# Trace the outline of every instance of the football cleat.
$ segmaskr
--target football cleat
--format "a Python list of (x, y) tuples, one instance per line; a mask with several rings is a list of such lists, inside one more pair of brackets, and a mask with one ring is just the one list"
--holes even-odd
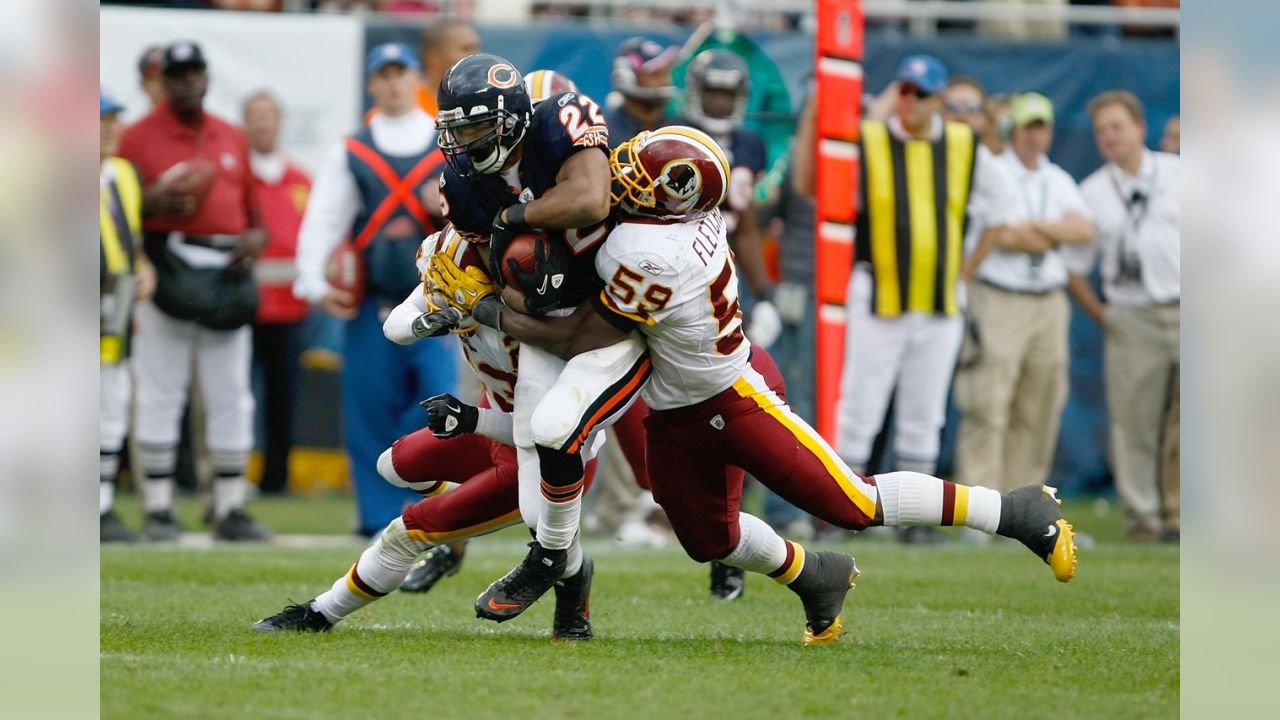
[(1050, 566), (1056, 579), (1063, 583), (1068, 582), (1076, 576), (1077, 552), (1074, 528), (1062, 515), (1055, 488), (1039, 485), (1031, 485), (1010, 492), (1002, 496), (1001, 514), (997, 534), (1018, 540)]
[(845, 598), (859, 572), (852, 556), (830, 551), (806, 553), (804, 566), (799, 575), (789, 586), (802, 600), (806, 616), (806, 627), (802, 638), (804, 646), (832, 644), (838, 640), (842, 631), (842, 614)]
[(132, 543), (138, 540), (139, 536), (127, 527), (111, 509), (100, 514), (100, 543)]
[(712, 561), (710, 571), (710, 593), (713, 598), (729, 601), (741, 598), (745, 589), (745, 570), (727, 565), (718, 561)]
[(594, 568), (592, 559), (584, 554), (579, 572), (574, 575), (557, 581), (554, 586), (556, 601), (552, 634), (553, 640), (564, 641), (589, 640), (593, 636), (590, 618), (589, 600)]
[(301, 632), (330, 632), (334, 626), (323, 614), (313, 609), (314, 598), (302, 604), (293, 604), (286, 606), (284, 610), (272, 616), (262, 619), (250, 627), (252, 631), (263, 633), (271, 633), (288, 631)]
[[(408, 592), (425, 593), (443, 578), (455, 575), (459, 572), (465, 553), (454, 549), (451, 545), (443, 544), (430, 549), (423, 558), (414, 565), (399, 587), (401, 591)], [(461, 543), (460, 547), (465, 547), (465, 543)]]
[(256, 521), (242, 509), (233, 509), (213, 526), (212, 534), (215, 539), (226, 541), (241, 541), (252, 542), (269, 540), (272, 536), (271, 530)]
[(501, 623), (516, 617), (545, 594), (563, 576), (567, 558), (567, 550), (549, 550), (542, 548), (536, 541), (529, 544), (530, 551), (520, 563), (504, 576), (493, 583), (476, 599), (475, 606), (477, 617)]
[(146, 538), (151, 541), (176, 541), (182, 534), (184, 530), (174, 517), (171, 511), (165, 510), (146, 513), (143, 532)]

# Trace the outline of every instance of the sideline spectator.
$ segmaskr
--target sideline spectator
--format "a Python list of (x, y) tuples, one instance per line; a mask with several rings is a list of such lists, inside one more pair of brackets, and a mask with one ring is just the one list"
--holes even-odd
[[(853, 470), (864, 472), (896, 386), (896, 467), (931, 474), (935, 472), (949, 386), (963, 331), (956, 290), (963, 249), (962, 235), (966, 213), (992, 230), (1003, 224), (1008, 181), (965, 124), (944, 122), (941, 113), (948, 72), (939, 60), (929, 55), (908, 56), (897, 72), (899, 91), (896, 110), (887, 123), (865, 121), (859, 142), (864, 174), (858, 188), (858, 221), (855, 266), (850, 278), (845, 363), (837, 415), (838, 451)], [(934, 539), (912, 528), (904, 537), (907, 541)], [(926, 205), (940, 210), (926, 217), (909, 209)], [(797, 145), (797, 152), (811, 154), (814, 148)]]
[(163, 70), (164, 48), (159, 46), (149, 46), (143, 53), (138, 60), (139, 85), (150, 101), (152, 108), (165, 100), (165, 94), (163, 78)]
[[(422, 68), (420, 80), (415, 92), (417, 105), (433, 119), (438, 112), (436, 97), (441, 79), (447, 70), (463, 58), (481, 51), (481, 39), (472, 25), (464, 19), (450, 16), (436, 19), (421, 33), (420, 46)], [(378, 111), (376, 105), (366, 113), (365, 120), (369, 121)]]
[(640, 37), (633, 37), (624, 41), (616, 51), (610, 75), (613, 91), (607, 100), (605, 110), (611, 144), (614, 148), (642, 131), (674, 124), (680, 124), (681, 120), (669, 114), (667, 108), (677, 91), (672, 79), (672, 70), (678, 58), (679, 48), (674, 46), (666, 47), (657, 42)]
[(260, 290), (259, 309), (253, 332), (254, 366), (260, 370), (263, 382), (262, 403), (265, 434), (263, 472), (259, 487), (265, 494), (281, 494), (287, 491), (301, 348), (302, 324), (309, 311), (309, 304), (293, 296), (292, 284), (296, 276), (295, 258), (298, 234), (311, 185), (309, 176), (289, 160), (279, 148), (282, 114), (280, 102), (267, 91), (252, 94), (243, 105), (244, 124), (250, 147), (250, 163), (253, 174), (261, 184), (259, 196), (262, 218), (268, 237), (266, 246), (253, 271)]
[(958, 75), (951, 78), (944, 96), (943, 118), (947, 121), (961, 122), (969, 126), (978, 138), (985, 138), (991, 124), (984, 105), (986, 98), (985, 89), (976, 78), (966, 75)]
[[(428, 338), (405, 348), (386, 341), (382, 329), (383, 317), (419, 285), (414, 261), (421, 240), (435, 228), (426, 208), (440, 206), (427, 197), (445, 163), (438, 149), (434, 120), (415, 103), (421, 65), (409, 46), (390, 42), (371, 48), (366, 61), (367, 87), (378, 110), (369, 123), (334, 148), (318, 176), (300, 228), (294, 294), (347, 321), (341, 377), (345, 444), (350, 458), (359, 511), (359, 533), (371, 537), (401, 512), (404, 504), (421, 499), (413, 490), (391, 486), (377, 473), (377, 457), (398, 438), (420, 428), (424, 419), (417, 400), (455, 390), (457, 368), (456, 345), (450, 337)], [(366, 290), (363, 298), (328, 284), (325, 265), (334, 249), (349, 235), (365, 260)], [(375, 215), (374, 210), (390, 197), (397, 197), (390, 216)]]
[(124, 525), (113, 510), (113, 502), (132, 402), (132, 383), (129, 361), (133, 300), (148, 298), (154, 290), (155, 276), (142, 251), (142, 191), (137, 172), (127, 160), (115, 156), (119, 144), (121, 127), (119, 116), (125, 107), (104, 92), (100, 92), (100, 512), (100, 542), (135, 542), (138, 535)]
[[(1167, 416), (1176, 399), (1180, 362), (1180, 202), (1179, 157), (1173, 154), (1149, 151), (1144, 145), (1147, 129), (1142, 103), (1129, 92), (1111, 91), (1094, 98), (1089, 106), (1099, 150), (1107, 162), (1082, 182), (1082, 192), (1093, 213), (1097, 232), (1095, 244), (1069, 255), (1069, 291), (1085, 313), (1104, 328), (1107, 402), (1111, 421), (1111, 440), (1116, 486), (1128, 514), (1130, 542), (1149, 542), (1159, 537), (1176, 542), (1179, 534), (1179, 488), (1173, 476), (1161, 482), (1162, 427), (1177, 434), (1177, 426), (1168, 426)], [(1100, 257), (1104, 304), (1086, 278)]]
[(145, 252), (157, 270), (155, 297), (137, 306), (135, 357), (138, 409), (136, 435), (140, 448), (147, 536), (160, 540), (175, 540), (183, 530), (173, 515), (173, 485), (182, 406), (190, 390), (193, 358), (207, 412), (206, 435), (215, 473), (212, 520), (214, 536), (226, 540), (264, 540), (271, 534), (244, 511), (246, 497), (245, 466), (252, 443), (253, 398), (250, 390), (251, 322), (257, 309), (257, 290), (248, 271), (267, 240), (258, 218), (258, 184), (250, 171), (247, 139), (241, 130), (204, 110), (203, 103), (208, 87), (207, 65), (199, 45), (184, 40), (165, 47), (163, 78), (167, 100), (125, 131), (119, 153), (134, 163), (150, 191), (169, 178), (187, 190), (180, 205), (155, 213), (144, 222)]
[(1068, 338), (1070, 304), (1064, 291), (1068, 274), (1058, 246), (1092, 241), (1091, 213), (1072, 177), (1046, 157), (1053, 141), (1054, 115), (1052, 103), (1040, 93), (1023, 93), (1011, 100), (1010, 114), (1014, 123), (1009, 150), (998, 158), (1006, 164), (1016, 190), (1008, 225), (1001, 233), (987, 234), (966, 260), (962, 277), (977, 281), (967, 283), (968, 325), (963, 356), (968, 360), (955, 373), (955, 400), (962, 414), (957, 445), (957, 483), (984, 486), (1006, 492), (1030, 483), (1043, 483), (1048, 477), (1068, 388)]

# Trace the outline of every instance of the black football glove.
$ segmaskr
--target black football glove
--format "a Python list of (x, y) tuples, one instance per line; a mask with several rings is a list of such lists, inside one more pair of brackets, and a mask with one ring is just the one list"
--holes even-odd
[(478, 408), (462, 402), (448, 393), (429, 398), (418, 403), (427, 411), (429, 429), (435, 437), (443, 439), (453, 438), (461, 435), (475, 432), (478, 421)]
[[(535, 258), (534, 267), (531, 272), (524, 272), (514, 259), (508, 259), (508, 266), (512, 276), (516, 279), (520, 290), (524, 293), (526, 309), (533, 315), (540, 316), (559, 305), (567, 270), (568, 260), (564, 252), (560, 252), (553, 246), (550, 252), (545, 251), (542, 242), (535, 245)], [(551, 243), (558, 242), (552, 238)]]
[(422, 314), (414, 320), (411, 326), (411, 330), (416, 338), (438, 337), (444, 335), (457, 328), (461, 320), (461, 313), (455, 308), (449, 307), (442, 310)]
[[(505, 286), (505, 279), (501, 271), (501, 265), (502, 259), (510, 242), (517, 234), (533, 228), (524, 221), (524, 206), (520, 204), (515, 204), (498, 212), (492, 224), (490, 236), (490, 266), (492, 279), (501, 287)], [(507, 219), (503, 220), (506, 213)]]

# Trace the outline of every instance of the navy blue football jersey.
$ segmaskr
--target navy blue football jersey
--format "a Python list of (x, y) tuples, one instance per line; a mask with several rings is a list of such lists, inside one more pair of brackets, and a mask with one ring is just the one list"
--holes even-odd
[(674, 125), (687, 125), (688, 123), (678, 116), (665, 114), (653, 125), (642, 123), (629, 113), (621, 105), (606, 114), (610, 133), (610, 149), (615, 148), (643, 131)]
[[(450, 168), (445, 168), (440, 185), (444, 215), (465, 238), (477, 242), (490, 235), (493, 221), (499, 211), (513, 204), (539, 198), (555, 185), (557, 176), (564, 162), (573, 154), (583, 150), (608, 152), (609, 132), (602, 110), (588, 97), (578, 92), (566, 92), (543, 101), (536, 105), (522, 146), (522, 155), (518, 167), (521, 188), (513, 188), (500, 174), (478, 175), (468, 179), (460, 177)], [(547, 230), (553, 239), (560, 238), (566, 245), (572, 257), (560, 303), (560, 307), (574, 307), (583, 300), (596, 295), (602, 284), (595, 271), (594, 257), (611, 226), (611, 219), (590, 227), (566, 230)]]

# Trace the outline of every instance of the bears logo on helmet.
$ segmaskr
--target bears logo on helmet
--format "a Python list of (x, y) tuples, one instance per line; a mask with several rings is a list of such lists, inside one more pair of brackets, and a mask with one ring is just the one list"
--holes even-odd
[(615, 149), (609, 158), (612, 175), (611, 196), (613, 203), (625, 214), (682, 222), (696, 219), (711, 212), (724, 202), (729, 184), (730, 168), (726, 156), (718, 144), (706, 134), (693, 128), (681, 126), (670, 126), (653, 131), (642, 132)]
[(501, 57), (489, 54), (474, 54), (460, 60), (446, 72), (441, 81), (438, 99), (437, 126), (439, 130), (439, 145), (450, 167), (461, 177), (500, 173), (513, 149), (522, 141), (529, 126), (532, 106), (520, 74), (513, 64)]

